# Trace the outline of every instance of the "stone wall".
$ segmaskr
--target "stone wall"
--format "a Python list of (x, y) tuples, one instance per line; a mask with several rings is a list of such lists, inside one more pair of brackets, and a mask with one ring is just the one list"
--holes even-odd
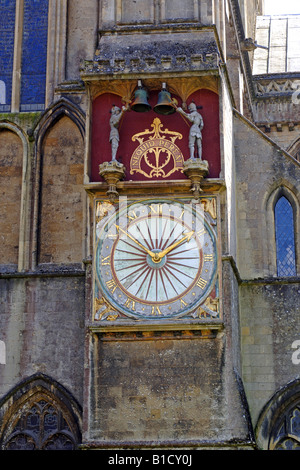
[[(79, 74), (80, 64), (81, 60), (92, 59), (97, 44), (98, 20), (99, 10), (98, 8), (99, 0), (88, 0), (84, 2), (78, 1), (69, 2), (68, 6), (67, 27), (67, 43), (62, 45), (62, 47), (66, 47), (66, 53), (65, 76), (66, 80), (77, 80), (80, 78)], [(61, 67), (62, 63), (57, 65)]]
[(80, 402), (82, 402), (82, 389), (84, 329), (84, 297), (85, 285), (84, 276), (77, 274), (63, 276), (17, 276), (5, 277), (0, 280), (0, 340), (4, 342), (6, 347), (5, 363), (0, 365), (0, 396), (4, 396), (9, 390), (23, 379), (39, 372), (43, 373), (64, 385), (76, 398)]
[(167, 0), (160, 0), (156, 2), (152, 0), (116, 0), (115, 2), (105, 1), (101, 2), (100, 17), (100, 25), (105, 28), (114, 26), (115, 24), (122, 25), (146, 25), (163, 24), (169, 22), (200, 22), (203, 24), (211, 24), (213, 20), (213, 8), (211, 0), (202, 1), (186, 0), (181, 1)]
[[(5, 114), (1, 120), (0, 141), (0, 157), (1, 203), (0, 226), (2, 237), (0, 252), (1, 277), (0, 282), (0, 334), (1, 348), (0, 395), (4, 395), (22, 380), (40, 372), (60, 382), (82, 403), (82, 381), (85, 298), (85, 273), (82, 263), (84, 256), (84, 215), (85, 193), (83, 189), (83, 164), (84, 154), (83, 137), (78, 127), (66, 114), (66, 108), (62, 114), (59, 108), (50, 111), (50, 124), (45, 115), (41, 122), (39, 113), (10, 114), (10, 123)], [(34, 127), (39, 124), (36, 142), (32, 137)], [(37, 260), (35, 249), (39, 245)]]
[(242, 285), (240, 292), (242, 347), (243, 378), (252, 417), (253, 425), (256, 425), (259, 414), (268, 401), (272, 398), (275, 392), (299, 376), (299, 364), (293, 364), (292, 357), (294, 350), (292, 344), (299, 339), (300, 321), (300, 308), (295, 299), (299, 298), (300, 290), (299, 282), (274, 282), (267, 283), (251, 282)]
[[(277, 278), (276, 265), (274, 222), (274, 195), (279, 188), (284, 187), (295, 201), (299, 200), (300, 166), (298, 162), (282, 152), (279, 147), (251, 124), (239, 116), (235, 117), (236, 180), (237, 184), (237, 224), (238, 246), (237, 266), (241, 277), (240, 294), (240, 311), (243, 378), (254, 426), (263, 407), (277, 390), (293, 379), (299, 374), (299, 366), (292, 364), (292, 344), (297, 338), (299, 330), (299, 306), (297, 302), (299, 295), (299, 278)], [(298, 221), (295, 226), (297, 241), (299, 236)], [(299, 243), (297, 243), (298, 255), (299, 260)], [(299, 214), (297, 208), (295, 214)]]
[(145, 445), (158, 443), (204, 447), (208, 445), (245, 445), (251, 441), (247, 419), (239, 388), (232, 368), (227, 359), (227, 343), (222, 333), (216, 337), (209, 332), (153, 332), (149, 331), (144, 333), (105, 334), (93, 337), (93, 352), (90, 366), (93, 371), (91, 383), (90, 400), (90, 412), (93, 417), (90, 422), (88, 437), (90, 444), (105, 445), (117, 444)]
[(249, 279), (276, 276), (276, 263), (274, 259), (274, 250), (273, 243), (275, 235), (270, 232), (272, 209), (268, 207), (268, 201), (274, 191), (282, 186), (287, 187), (295, 199), (299, 197), (299, 187), (300, 167), (298, 162), (282, 152), (279, 146), (269, 139), (249, 122), (242, 118), (238, 117), (235, 121), (236, 178), (237, 198), (237, 224), (238, 249), (237, 264), (242, 279)]

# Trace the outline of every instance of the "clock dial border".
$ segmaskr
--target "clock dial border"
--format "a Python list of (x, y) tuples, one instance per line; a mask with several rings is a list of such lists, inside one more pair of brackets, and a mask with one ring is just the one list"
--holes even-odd
[[(144, 198), (128, 200), (127, 204), (110, 206), (111, 212), (104, 215), (98, 223), (95, 231), (94, 286), (96, 299), (103, 296), (106, 306), (105, 312), (110, 314), (101, 316), (101, 319), (124, 319), (152, 321), (157, 320), (172, 321), (190, 317), (205, 301), (218, 282), (218, 269), (217, 234), (213, 224), (217, 224), (217, 220), (213, 220), (211, 216), (204, 212), (201, 200), (199, 205), (191, 204), (191, 200), (186, 198)], [(182, 214), (187, 212), (190, 223), (200, 220), (201, 230), (206, 233), (206, 243), (209, 247), (209, 253), (200, 243), (199, 238), (195, 237), (195, 241), (199, 254), (199, 267), (195, 276), (189, 286), (177, 296), (158, 301), (142, 299), (133, 295), (119, 281), (118, 277), (113, 275), (115, 264), (111, 261), (117, 247), (121, 242), (120, 230), (129, 231), (129, 235), (133, 236), (134, 231), (129, 230), (141, 221), (168, 220), (174, 221), (183, 228), (181, 236), (186, 234), (185, 230), (191, 231), (192, 226), (188, 225)], [(153, 251), (152, 258), (145, 252), (144, 258), (141, 253), (143, 249), (135, 243), (134, 239), (128, 238), (134, 252), (139, 252), (141, 256), (140, 260), (144, 263), (147, 255), (149, 261), (153, 263)], [(161, 206), (165, 211), (177, 209), (177, 213), (171, 216), (166, 212), (159, 215), (151, 212), (155, 206), (158, 211)], [(148, 211), (143, 215), (137, 216), (137, 208), (142, 208)], [(171, 251), (173, 258), (180, 246)], [(102, 238), (104, 232), (112, 237)], [(196, 211), (195, 207), (201, 207), (201, 211)], [(153, 248), (148, 243), (147, 249)]]

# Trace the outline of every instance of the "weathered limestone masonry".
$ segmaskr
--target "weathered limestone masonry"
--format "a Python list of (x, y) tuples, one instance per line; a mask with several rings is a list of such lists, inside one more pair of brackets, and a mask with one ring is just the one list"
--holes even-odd
[[(7, 20), (7, 30), (0, 25), (0, 45), (6, 40), (11, 62), (0, 48), (0, 63), (6, 63), (0, 85), (0, 449), (10, 449), (252, 449), (299, 449), (300, 383), (299, 323), (300, 221), (299, 107), (294, 94), (298, 74), (254, 75), (256, 17), (263, 14), (263, 1), (235, 0), (71, 0), (42, 2), (45, 8), (37, 29), (41, 34), (36, 54), (26, 39), (33, 1), (17, 0), (8, 8), (7, 2), (0, 2), (0, 12)], [(202, 159), (190, 160), (192, 102), (205, 123), (201, 131)], [(287, 252), (278, 249), (280, 221), (276, 209), (282, 197), (289, 207), (285, 217), (292, 229)], [(29, 73), (22, 63), (22, 47), (32, 54), (32, 88), (22, 92)], [(155, 112), (156, 104), (170, 95), (166, 113)], [(122, 114), (115, 129), (110, 123), (117, 106)], [(288, 257), (290, 271), (283, 275), (278, 268)], [(111, 136), (117, 141), (116, 161), (112, 161)], [(180, 228), (180, 233), (168, 231), (166, 220)], [(145, 112), (135, 112), (131, 107), (136, 99)], [(201, 229), (192, 226), (201, 219)], [(179, 106), (186, 114), (175, 112)]]
[[(237, 161), (237, 191), (238, 197), (237, 216), (240, 227), (238, 238), (238, 259), (239, 273), (242, 280), (240, 290), (240, 307), (241, 317), (243, 372), (244, 382), (253, 418), (255, 422), (268, 397), (277, 389), (292, 381), (298, 372), (298, 365), (292, 362), (292, 344), (298, 337), (299, 327), (299, 282), (298, 278), (276, 279), (276, 259), (274, 234), (272, 230), (272, 212), (270, 208), (273, 204), (274, 191), (283, 186), (299, 195), (299, 166), (293, 158), (284, 152), (243, 118), (237, 114), (235, 120)], [(272, 159), (266, 156), (270, 154), (270, 149), (273, 155)], [(259, 179), (256, 170), (259, 166)], [(247, 180), (242, 176), (247, 174)]]

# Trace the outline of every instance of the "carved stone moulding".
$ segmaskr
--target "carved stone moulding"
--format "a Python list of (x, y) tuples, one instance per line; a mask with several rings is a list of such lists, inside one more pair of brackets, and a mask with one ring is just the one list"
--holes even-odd
[(175, 57), (167, 56), (161, 57), (159, 60), (154, 57), (150, 57), (143, 59), (136, 57), (126, 61), (121, 58), (112, 60), (114, 61), (99, 58), (92, 61), (85, 61), (82, 66), (82, 72), (86, 74), (105, 74), (110, 73), (119, 74), (137, 72), (142, 72), (146, 71), (151, 72), (163, 72), (172, 69), (172, 70), (181, 71), (187, 69), (197, 70), (216, 69), (218, 68), (219, 56), (215, 51), (214, 53), (200, 54), (194, 54), (190, 56), (185, 56), (183, 55)]
[(293, 74), (269, 74), (265, 76), (254, 76), (254, 86), (256, 93), (257, 97), (289, 96), (295, 92), (299, 94), (300, 75), (297, 73)]
[(219, 78), (215, 75), (201, 75), (186, 77), (179, 77), (171, 74), (167, 77), (160, 76), (162, 75), (147, 77), (136, 76), (124, 79), (117, 78), (114, 80), (109, 79), (101, 80), (95, 77), (92, 79), (90, 77), (86, 79), (86, 84), (90, 91), (92, 100), (102, 94), (111, 93), (121, 97), (124, 104), (126, 105), (132, 101), (134, 96), (134, 92), (137, 87), (137, 80), (141, 79), (144, 87), (150, 91), (161, 90), (163, 80), (167, 83), (168, 91), (177, 96), (182, 100), (182, 103), (186, 103), (189, 97), (195, 92), (200, 89), (207, 89), (212, 91), (217, 94), (219, 93)]

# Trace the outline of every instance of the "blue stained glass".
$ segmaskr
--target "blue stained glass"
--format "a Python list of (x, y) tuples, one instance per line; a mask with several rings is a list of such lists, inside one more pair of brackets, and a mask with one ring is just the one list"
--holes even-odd
[(47, 45), (48, 21), (48, 0), (25, 0), (24, 5), (23, 47), (22, 52), (21, 98), (21, 109), (25, 110), (26, 106), (39, 105), (43, 105), (45, 101), (46, 73)]
[(282, 196), (277, 202), (275, 208), (275, 229), (276, 241), (277, 263), (277, 275), (285, 277), (296, 275), (295, 237), (294, 234), (294, 220), (293, 209), (286, 197)]
[(0, 0), (0, 105), (10, 105), (11, 101), (12, 85), (13, 62), (14, 48), (14, 39), (15, 17), (15, 0)]

